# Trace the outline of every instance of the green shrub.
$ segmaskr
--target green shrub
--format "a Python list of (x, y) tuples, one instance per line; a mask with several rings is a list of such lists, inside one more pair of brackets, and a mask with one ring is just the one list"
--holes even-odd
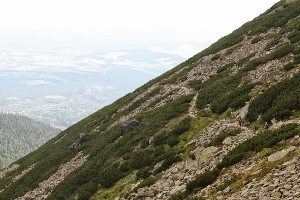
[(246, 84), (242, 86), (235, 89), (234, 89), (221, 97), (216, 99), (212, 102), (211, 107), (212, 112), (217, 113), (215, 114), (220, 114), (224, 112), (229, 108), (237, 109), (244, 106), (246, 101), (250, 100), (250, 97), (248, 93), (251, 91), (254, 86), (254, 84)]
[(282, 126), (278, 129), (263, 132), (249, 139), (236, 147), (230, 152), (225, 156), (221, 163), (220, 162), (217, 166), (218, 169), (222, 169), (233, 165), (239, 162), (243, 159), (247, 157), (251, 152), (259, 152), (264, 148), (270, 148), (279, 143), (280, 141), (288, 139), (300, 134), (299, 125), (295, 124), (290, 124)]
[(150, 165), (153, 161), (154, 159), (153, 155), (153, 151), (152, 151), (148, 149), (144, 149), (139, 151), (133, 152), (131, 158), (129, 160), (129, 166), (134, 169), (139, 169), (146, 166)]
[(238, 66), (242, 66), (246, 63), (248, 63), (250, 59), (254, 56), (255, 56), (255, 53), (253, 53), (245, 57), (240, 59), (237, 63)]
[(226, 64), (219, 68), (217, 72), (218, 73), (220, 73), (232, 67), (236, 64), (235, 62), (231, 62), (231, 63)]
[(157, 146), (158, 145), (160, 145), (165, 144), (168, 138), (167, 132), (163, 131), (165, 132), (160, 133), (160, 134), (153, 137), (153, 144)]
[(166, 142), (168, 145), (172, 147), (178, 144), (179, 142), (178, 136), (177, 138), (175, 135), (171, 135), (170, 138), (169, 136)]
[(150, 169), (147, 167), (142, 169), (141, 169), (137, 172), (136, 176), (137, 174), (137, 178), (140, 178), (145, 179), (151, 175)]
[(212, 60), (216, 60), (220, 58), (222, 56), (220, 54), (216, 54), (210, 59)]
[(229, 55), (242, 46), (243, 45), (240, 44), (236, 45), (226, 50), (228, 51), (225, 52), (225, 56), (228, 56)]
[(112, 164), (114, 165), (110, 165), (104, 168), (99, 178), (99, 182), (103, 187), (108, 188), (114, 185), (119, 179), (123, 177), (122, 171), (121, 173), (118, 169), (118, 168), (117, 164)]
[(191, 193), (194, 189), (199, 188), (203, 188), (211, 184), (216, 180), (220, 173), (220, 170), (217, 168), (212, 169), (214, 170), (207, 171), (202, 174), (198, 176), (193, 180), (188, 183), (186, 187), (186, 191), (187, 189), (188, 193)]
[(291, 42), (292, 43), (297, 43), (300, 39), (300, 31), (296, 30), (297, 31), (294, 31), (289, 34), (288, 34), (287, 38), (288, 36), (288, 38)]
[(247, 63), (245, 67), (241, 70), (245, 72), (255, 70), (257, 67), (258, 66), (266, 63), (270, 61), (271, 60), (278, 59), (287, 55), (292, 52), (293, 52), (294, 48), (294, 45), (290, 44), (286, 44), (281, 46), (276, 49), (270, 54), (254, 59)]
[(162, 165), (153, 173), (155, 174), (159, 173), (167, 169), (175, 163), (180, 161), (182, 160), (180, 156), (179, 156), (174, 152), (170, 152), (170, 153), (166, 155), (166, 157), (162, 163)]
[(251, 42), (251, 44), (254, 44), (259, 42), (265, 38), (261, 36), (258, 36), (254, 38)]
[(294, 57), (294, 61), (292, 62), (295, 66), (296, 65), (300, 64), (300, 55), (297, 55)]
[(147, 187), (152, 185), (157, 181), (157, 177), (151, 176), (147, 178), (143, 181), (135, 188), (134, 187), (134, 191), (136, 191), (140, 188)]
[(270, 148), (274, 146), (283, 140), (290, 139), (296, 135), (300, 135), (299, 125), (295, 124), (290, 124), (282, 126), (278, 129), (270, 131), (266, 131), (259, 134), (251, 138), (240, 144), (227, 154), (219, 164), (213, 169), (197, 176), (196, 178), (188, 183), (186, 187), (186, 191), (190, 194), (194, 190), (198, 188), (203, 188), (213, 183), (218, 177), (222, 169), (229, 167), (237, 163), (246, 158), (253, 152), (258, 152), (265, 148)]
[(186, 192), (180, 192), (178, 193), (177, 193), (171, 196), (168, 200), (187, 200), (189, 194)]
[(224, 190), (229, 186), (235, 182), (236, 182), (237, 178), (235, 177), (233, 178), (231, 178), (231, 179), (227, 181), (223, 184), (218, 187), (217, 186), (217, 191), (223, 191)]
[(300, 110), (300, 74), (298, 73), (292, 78), (281, 82), (273, 86), (268, 89), (263, 93), (258, 96), (250, 103), (248, 111), (246, 115), (246, 119), (251, 122), (255, 121), (259, 115), (262, 115), (262, 120), (269, 122), (274, 118), (279, 120), (287, 117), (291, 115), (294, 110)]
[(285, 65), (284, 68), (285, 71), (288, 71), (296, 67), (293, 63), (289, 63)]
[(280, 43), (281, 38), (279, 37), (280, 36), (276, 37), (273, 39), (268, 43), (267, 44), (265, 48), (265, 50), (269, 50)]
[(233, 89), (237, 87), (239, 87), (238, 86), (240, 82), (240, 77), (238, 76), (230, 76), (228, 72), (224, 70), (224, 72), (215, 75), (211, 78), (205, 82), (198, 85), (197, 87), (201, 89), (201, 90), (198, 95), (197, 102), (196, 100), (196, 105), (198, 109), (202, 109), (206, 107), (208, 103), (209, 104), (221, 98)]
[(270, 59), (271, 56), (270, 55), (266, 55), (266, 56), (259, 57), (252, 60), (248, 62), (244, 68), (242, 68), (242, 71), (245, 72), (254, 70), (258, 67), (257, 66), (267, 63)]
[(171, 132), (175, 134), (176, 135), (180, 135), (185, 132), (189, 130), (191, 126), (191, 121), (193, 120), (189, 117), (187, 117), (185, 118), (181, 121), (173, 128)]
[(98, 185), (95, 183), (88, 183), (84, 185), (83, 185), (81, 189), (78, 192), (79, 196), (78, 194), (78, 200), (84, 200), (89, 199), (89, 197), (93, 195), (98, 189)]
[(292, 52), (293, 52), (294, 48), (295, 48), (293, 44), (285, 44), (287, 45), (283, 45), (278, 48), (273, 52), (272, 53), (272, 59), (278, 59), (287, 55)]
[(154, 145), (160, 145), (168, 143), (170, 146), (173, 146), (179, 143), (179, 136), (190, 129), (191, 123), (191, 119), (190, 117), (186, 117), (176, 125), (173, 127), (171, 131), (165, 132), (165, 131), (154, 137), (153, 140)]

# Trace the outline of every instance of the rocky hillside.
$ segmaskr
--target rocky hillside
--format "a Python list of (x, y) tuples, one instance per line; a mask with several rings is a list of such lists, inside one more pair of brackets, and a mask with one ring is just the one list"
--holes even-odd
[(0, 168), (4, 167), (16, 160), (29, 153), (36, 149), (49, 140), (58, 134), (60, 130), (44, 124), (33, 120), (27, 117), (21, 115), (2, 113), (0, 113)]
[(299, 171), (300, 161), (300, 42), (300, 0), (285, 0), (278, 3), (264, 13), (215, 43), (208, 48), (171, 70), (67, 129), (34, 152), (22, 158), (0, 172), (0, 199), (76, 199), (80, 200), (93, 199), (169, 199), (173, 200), (188, 199), (300, 199), (300, 175)]

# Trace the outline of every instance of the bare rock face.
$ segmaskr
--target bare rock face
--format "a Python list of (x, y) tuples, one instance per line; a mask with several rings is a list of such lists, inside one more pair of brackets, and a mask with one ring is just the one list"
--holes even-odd
[(70, 145), (70, 149), (73, 150), (78, 150), (83, 143), (86, 142), (87, 138), (87, 135), (89, 134), (84, 133), (80, 133), (80, 135), (78, 139), (72, 144)]
[(294, 146), (292, 146), (286, 149), (284, 149), (273, 154), (268, 157), (268, 161), (270, 162), (274, 162), (281, 159), (285, 157), (295, 150), (297, 148)]
[(139, 121), (138, 121), (134, 119), (135, 120), (132, 120), (125, 122), (121, 125), (121, 129), (122, 133), (127, 133), (131, 131), (136, 127), (139, 125)]
[(224, 139), (223, 144), (226, 145), (230, 145), (233, 141), (234, 140), (230, 137), (228, 137)]
[(223, 199), (227, 199), (234, 200), (239, 199), (243, 200), (250, 199), (300, 199), (300, 175), (299, 171), (300, 169), (299, 160), (299, 156), (297, 156), (292, 159), (283, 163), (283, 164), (277, 166), (269, 173), (262, 179), (251, 182), (246, 185), (239, 191), (229, 196), (222, 198)]

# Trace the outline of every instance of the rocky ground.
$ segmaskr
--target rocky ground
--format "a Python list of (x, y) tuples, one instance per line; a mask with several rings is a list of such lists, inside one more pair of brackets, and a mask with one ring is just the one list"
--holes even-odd
[(65, 177), (82, 165), (86, 160), (88, 156), (84, 156), (80, 151), (77, 155), (68, 162), (60, 166), (59, 169), (46, 180), (40, 183), (38, 187), (32, 191), (27, 192), (24, 196), (17, 198), (17, 200), (24, 200), (33, 199), (40, 200), (45, 199), (50, 195), (52, 190), (61, 182), (65, 179)]

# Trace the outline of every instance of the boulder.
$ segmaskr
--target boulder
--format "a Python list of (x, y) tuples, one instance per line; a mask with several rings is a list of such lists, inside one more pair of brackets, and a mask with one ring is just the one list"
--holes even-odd
[(230, 137), (226, 137), (223, 142), (224, 145), (229, 145), (233, 143), (233, 139)]
[(87, 135), (89, 134), (84, 133), (80, 133), (79, 138), (73, 143), (68, 147), (72, 150), (78, 150), (83, 143), (86, 142), (87, 138)]
[(270, 162), (274, 162), (281, 159), (285, 157), (295, 150), (296, 148), (295, 146), (291, 146), (291, 147), (282, 150), (272, 154), (268, 157), (268, 161)]
[(136, 127), (139, 125), (139, 121), (138, 121), (134, 119), (135, 120), (132, 120), (125, 122), (121, 125), (121, 129), (122, 133), (127, 133), (131, 131)]

